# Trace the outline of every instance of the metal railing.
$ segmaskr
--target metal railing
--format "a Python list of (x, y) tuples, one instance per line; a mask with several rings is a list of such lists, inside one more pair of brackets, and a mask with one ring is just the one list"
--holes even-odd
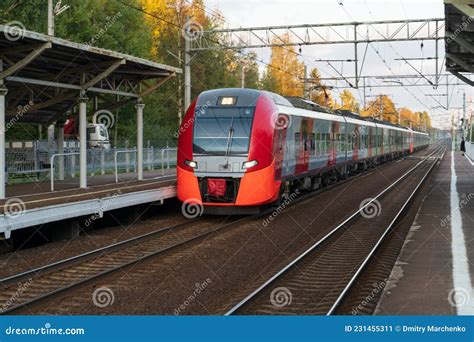
[(170, 169), (170, 165), (169, 154), (171, 152), (177, 152), (177, 148), (165, 148), (161, 150), (161, 165), (162, 175), (165, 175), (164, 160), (164, 156), (166, 151), (166, 156), (167, 163), (166, 161), (167, 166), (167, 169)]
[[(132, 149), (130, 150), (123, 150), (115, 151), (114, 156), (114, 162), (115, 166), (114, 170), (115, 176), (115, 183), (118, 183), (118, 162), (117, 158), (120, 153), (126, 154), (127, 157), (129, 153), (136, 153), (137, 151), (136, 149)], [(130, 163), (127, 163), (127, 167), (128, 165)], [(128, 173), (128, 170), (127, 171)]]
[(64, 157), (65, 156), (79, 155), (78, 151), (73, 153), (60, 153), (54, 154), (51, 156), (50, 163), (50, 174), (51, 190), (53, 193), (54, 189), (54, 158), (60, 156)]
[[(79, 174), (79, 164), (78, 159), (79, 151), (76, 147), (70, 148), (65, 148), (64, 153), (60, 153), (56, 150), (46, 151), (33, 146), (33, 148), (28, 148), (24, 147), (8, 149), (6, 154), (7, 164), (7, 173), (11, 182), (31, 182), (30, 176), (37, 178), (41, 175), (41, 179), (54, 178), (50, 181), (76, 178)], [(136, 148), (120, 148), (118, 149), (87, 149), (87, 170), (88, 176), (114, 174), (116, 179), (120, 173), (137, 171), (136, 159), (131, 155), (136, 153)], [(168, 147), (160, 148), (149, 147), (143, 149), (143, 168), (147, 171), (157, 171), (164, 175), (166, 169), (171, 169), (176, 163), (176, 153), (177, 149)]]

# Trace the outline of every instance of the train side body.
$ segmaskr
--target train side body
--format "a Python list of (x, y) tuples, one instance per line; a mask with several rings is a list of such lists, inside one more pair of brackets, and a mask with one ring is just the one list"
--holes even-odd
[(248, 89), (218, 89), (202, 93), (189, 107), (179, 132), (177, 176), (178, 198), (182, 201), (192, 201), (208, 207), (254, 207), (276, 201), (287, 186), (297, 182), (304, 188), (314, 187), (315, 179), (323, 174), (347, 171), (362, 163), (395, 158), (429, 145), (428, 134), (396, 126), (349, 116), (310, 110), (295, 107), (283, 97), (272, 93)]

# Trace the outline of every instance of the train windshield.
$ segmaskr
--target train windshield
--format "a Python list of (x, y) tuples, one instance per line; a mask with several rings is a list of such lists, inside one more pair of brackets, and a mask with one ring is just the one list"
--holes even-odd
[(254, 112), (254, 107), (244, 107), (231, 106), (227, 107), (210, 107), (197, 109), (195, 114), (194, 131), (193, 152), (197, 154), (218, 155), (246, 155), (248, 152), (251, 129)]

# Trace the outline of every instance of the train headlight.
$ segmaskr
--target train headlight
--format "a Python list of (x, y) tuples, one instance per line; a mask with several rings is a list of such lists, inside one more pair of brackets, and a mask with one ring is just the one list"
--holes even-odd
[(190, 167), (194, 169), (197, 168), (198, 165), (197, 162), (188, 160), (185, 160), (185, 164)]
[(258, 162), (257, 160), (251, 160), (253, 161), (248, 161), (243, 163), (242, 167), (243, 169), (247, 169), (255, 166), (259, 163)]

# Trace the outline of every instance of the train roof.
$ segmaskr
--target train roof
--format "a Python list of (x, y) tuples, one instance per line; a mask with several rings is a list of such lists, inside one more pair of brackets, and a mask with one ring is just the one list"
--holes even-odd
[(412, 131), (421, 134), (426, 134), (425, 132), (421, 132), (413, 129), (368, 117), (362, 117), (358, 114), (348, 110), (334, 110), (330, 108), (322, 106), (309, 100), (299, 97), (284, 97), (278, 94), (269, 91), (246, 88), (223, 88), (205, 91), (199, 96), (197, 106), (209, 105), (209, 103), (216, 103), (218, 98), (227, 96), (236, 97), (237, 101), (236, 105), (248, 105), (252, 106), (256, 105), (257, 100), (260, 95), (264, 94), (271, 98), (276, 105), (288, 114), (297, 115), (304, 115), (313, 116), (316, 112), (320, 118), (342, 122), (363, 123), (368, 126), (375, 126), (403, 131)]
[[(391, 123), (386, 121), (380, 120), (370, 117), (362, 117), (357, 113), (347, 110), (338, 109), (334, 110), (330, 108), (322, 106), (316, 103), (306, 99), (299, 97), (284, 97), (289, 101), (293, 107), (310, 111), (344, 117), (349, 122), (355, 122), (352, 119), (363, 121), (367, 124), (368, 122), (375, 124), (380, 127), (389, 128), (393, 128), (404, 131), (411, 131), (416, 132), (420, 134), (428, 134), (425, 132), (419, 131), (414, 129)], [(336, 121), (342, 121), (341, 119)]]

